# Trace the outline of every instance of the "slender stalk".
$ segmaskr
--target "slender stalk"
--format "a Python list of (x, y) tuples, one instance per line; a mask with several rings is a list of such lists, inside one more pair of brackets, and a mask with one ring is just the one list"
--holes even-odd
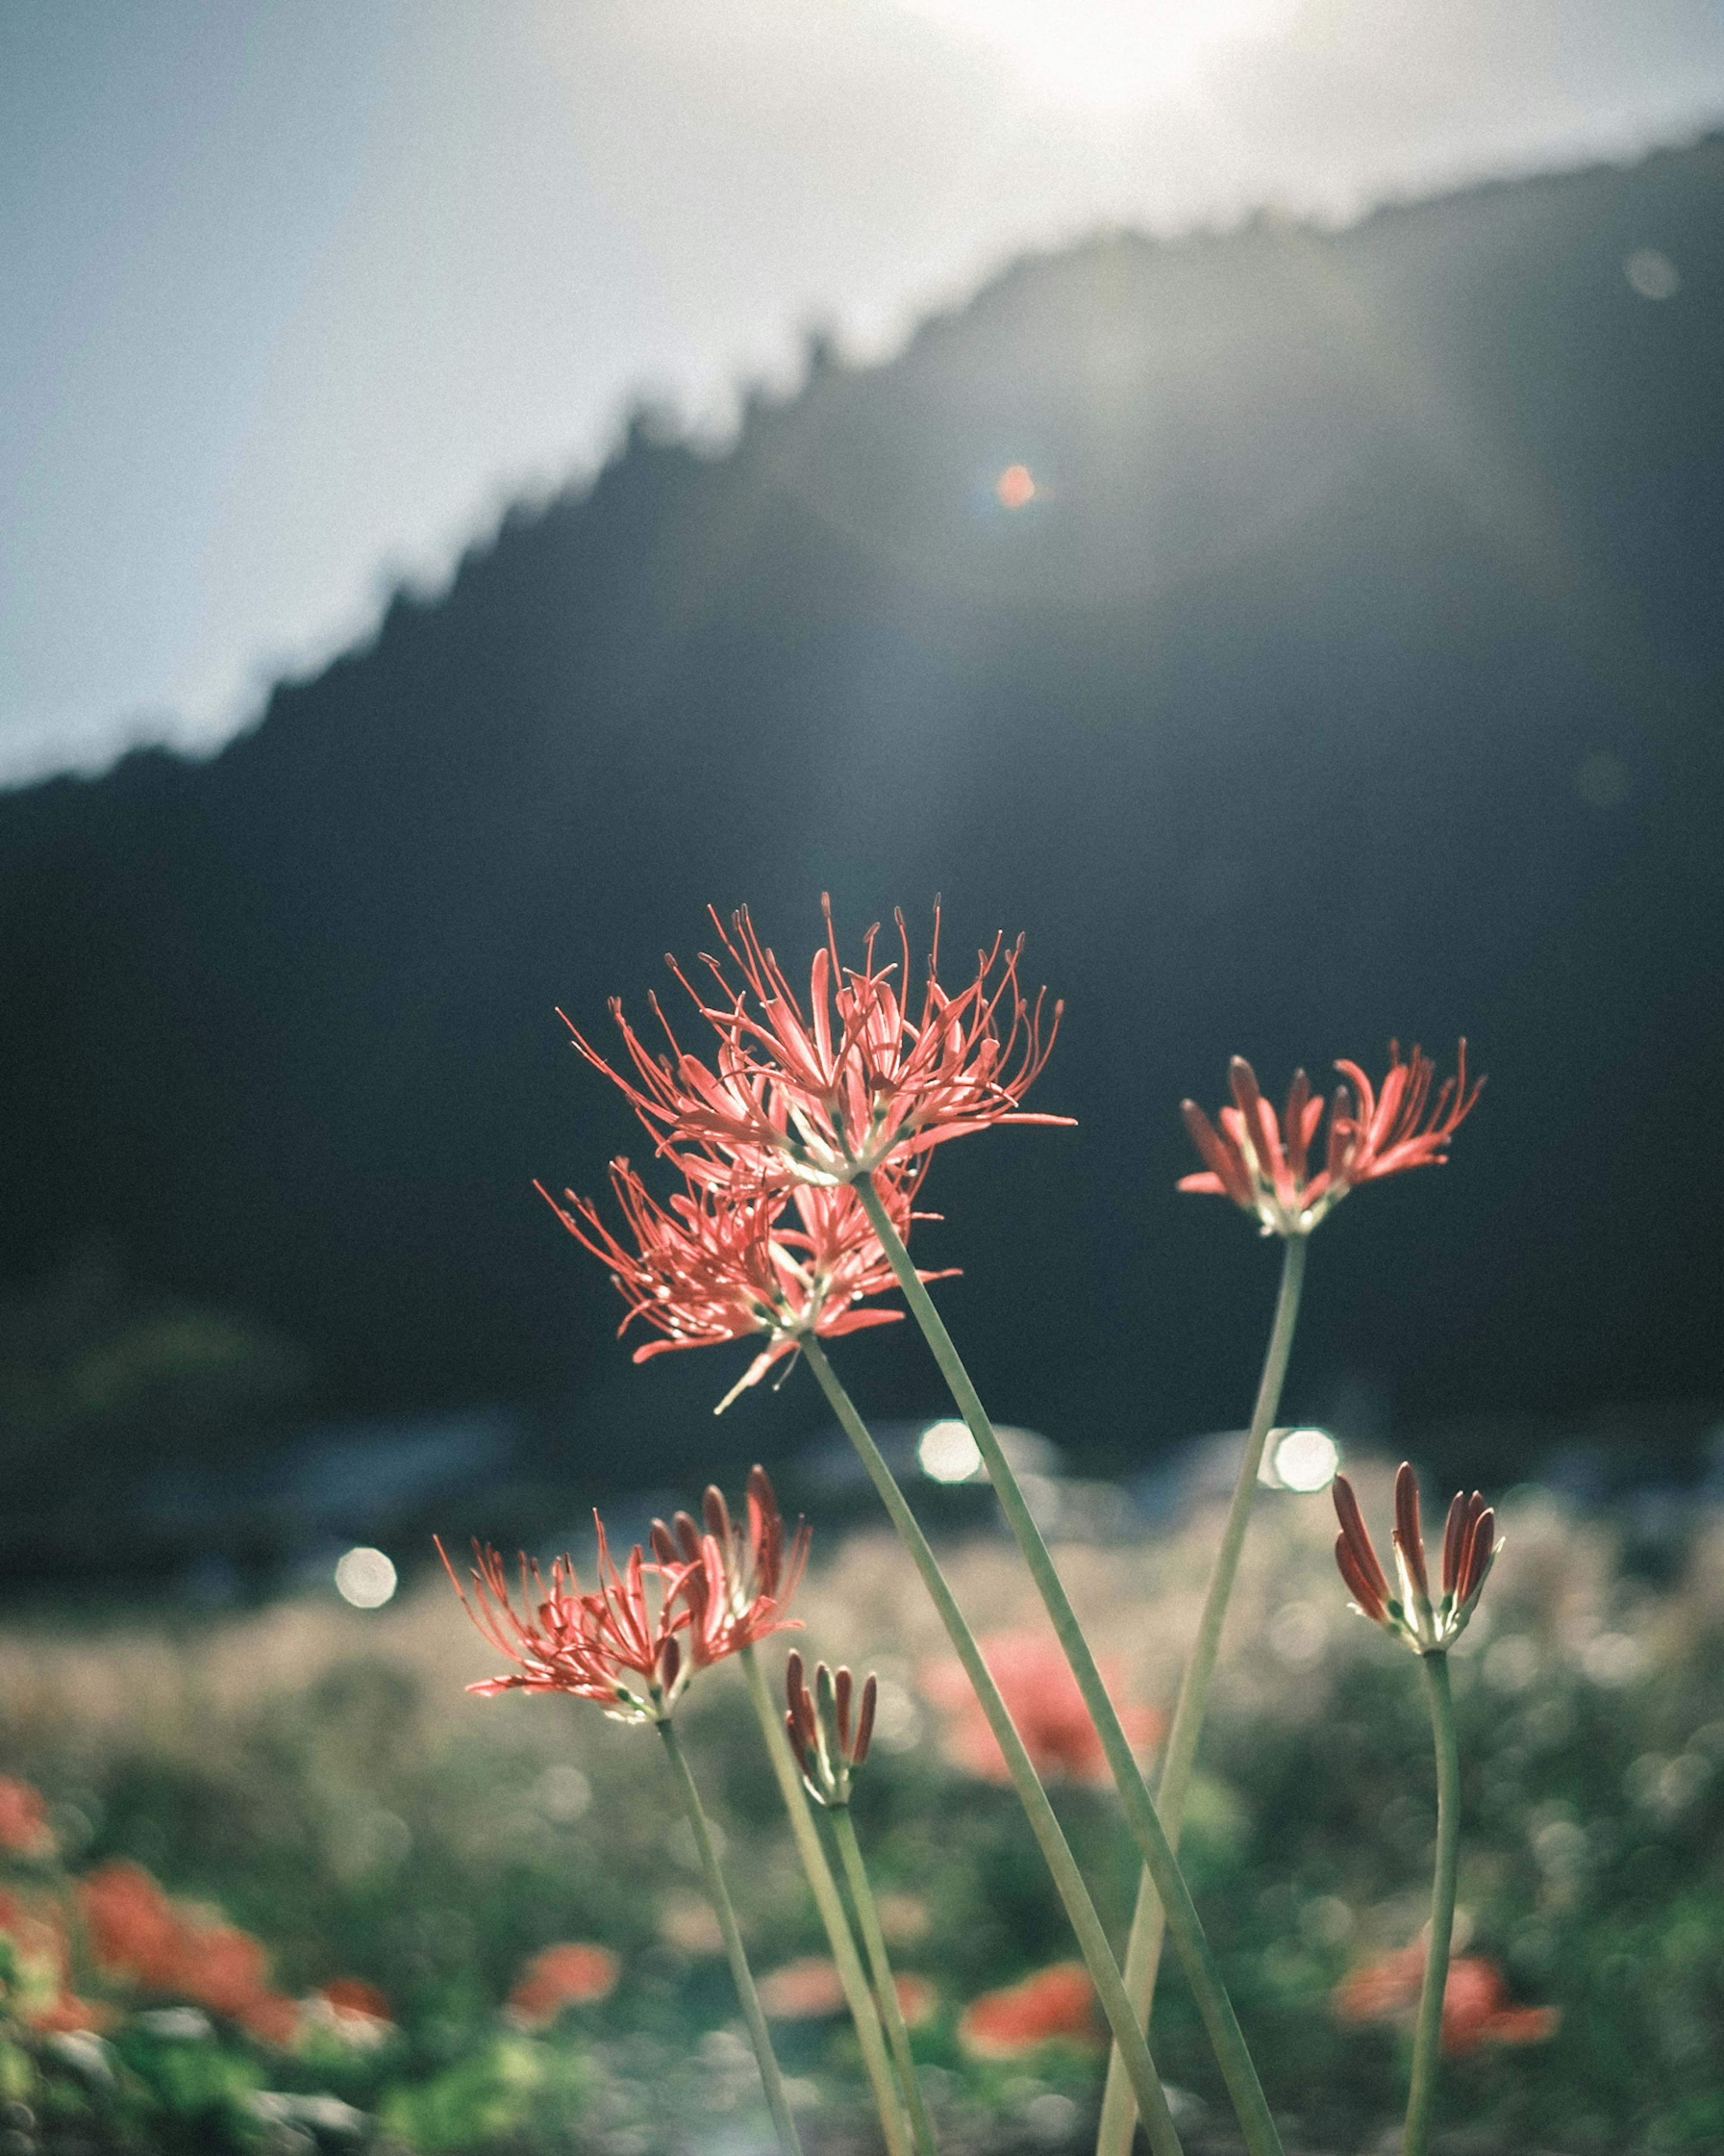
[(738, 1996), (753, 2045), (766, 2097), (783, 2156), (803, 2156), (800, 2141), (747, 1956), (734, 1908), (719, 1866), (704, 1808), (670, 1718), (665, 1717), (658, 1725), (693, 1835), (711, 1901), (717, 1915)]
[(985, 1463), (999, 1500), (1039, 1592), (1106, 1754), (1129, 1825), (1151, 1874), (1251, 2156), (1282, 2156), (1281, 2143), (1257, 2075), (1191, 1897), (1131, 1748), (1046, 1545), (955, 1346), (869, 1177), (864, 1175), (854, 1185)]
[[(1189, 1784), (1203, 1724), (1213, 1675), (1269, 1433), (1276, 1418), (1301, 1301), (1307, 1240), (1301, 1236), (1285, 1239), (1278, 1296), (1248, 1436), (1222, 1537), (1216, 1553), (1195, 1640), (1183, 1678), (1156, 1795), (1156, 1804), (1170, 1845), (1178, 1853)], [(1147, 1867), (1140, 1881), (1123, 1973), (1126, 1989), (1141, 2023), (1148, 2027), (1165, 1931), (1162, 1907)], [(1136, 2117), (1130, 2087), (1116, 2056), (1111, 2056), (1097, 2138), (1096, 2156), (1128, 2156)]]
[(911, 2053), (875, 1900), (848, 1806), (838, 1806), (830, 1811), (832, 1825), (873, 1974), (875, 1989), (910, 2109), (919, 2150), (932, 2156), (936, 2143)]
[(1437, 1853), (1427, 1958), (1416, 2025), (1409, 2096), (1401, 2156), (1425, 2156), (1439, 2056), (1457, 1886), (1460, 1815), (1459, 1755), (1447, 1653), (1440, 1650), (1421, 1656), (1429, 1693), (1438, 1780)]
[(793, 1758), (782, 1718), (752, 1645), (740, 1655), (751, 1696), (804, 1871), (827, 1936), (854, 2025), (889, 2156), (911, 2156), (912, 2144), (875, 1999), (859, 1958), (846, 1912)]
[(1076, 1936), (1104, 2014), (1119, 2044), (1154, 2156), (1182, 2156), (1181, 2146), (1145, 2036), (1131, 2012), (1119, 1969), (1085, 1883), (1043, 1787), (970, 1629), (907, 1502), (862, 1419), (838, 1379), (817, 1338), (809, 1334), (802, 1342), (803, 1355), (865, 1466), (917, 1568), (1006, 1760), (1009, 1774)]

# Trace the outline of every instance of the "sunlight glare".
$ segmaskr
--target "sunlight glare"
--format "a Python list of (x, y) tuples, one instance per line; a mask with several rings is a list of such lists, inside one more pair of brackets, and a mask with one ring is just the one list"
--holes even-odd
[(1039, 0), (899, 0), (900, 5), (965, 44), (982, 48), (1009, 66), (1033, 95), (1102, 108), (1125, 109), (1154, 94), (1187, 87), (1229, 47), (1258, 42), (1280, 31), (1296, 12), (1297, 0), (1070, 0), (1055, 8)]

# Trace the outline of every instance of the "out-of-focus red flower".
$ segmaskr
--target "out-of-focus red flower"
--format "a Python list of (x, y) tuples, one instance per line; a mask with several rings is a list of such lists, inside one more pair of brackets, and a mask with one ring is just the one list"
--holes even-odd
[[(1038, 1634), (1019, 1633), (992, 1637), (980, 1642), (984, 1658), (1038, 1774), (1103, 1784), (1111, 1782), (1105, 1753), (1069, 1664), (1057, 1643)], [(967, 1770), (990, 1781), (1008, 1782), (1007, 1763), (960, 1665), (940, 1661), (924, 1666), (920, 1681), (924, 1692), (952, 1716), (950, 1735), (955, 1753)], [(1101, 1673), (1133, 1748), (1147, 1751), (1158, 1743), (1165, 1730), (1165, 1718), (1155, 1708), (1119, 1705), (1119, 1672), (1103, 1662)]]
[(272, 1990), (268, 1981), (268, 1957), (259, 1941), (233, 1927), (215, 1923), (187, 1927), (182, 1935), (181, 1966), (177, 1989), (192, 2001), (229, 2019), (265, 2041), (282, 2047), (291, 2044), (298, 2030), (299, 2014), (295, 2001)]
[(565, 1692), (598, 1702), (613, 1718), (632, 1722), (656, 1722), (668, 1714), (687, 1676), (687, 1666), (676, 1636), (691, 1620), (680, 1592), (689, 1567), (647, 1562), (637, 1544), (620, 1573), (611, 1559), (603, 1524), (594, 1514), (598, 1541), (597, 1589), (582, 1593), (570, 1558), (554, 1560), (548, 1589), (536, 1563), (520, 1558), (522, 1611), (515, 1611), (503, 1559), (496, 1550), (474, 1544), (473, 1599), (470, 1602), (439, 1542), (436, 1545), (467, 1614), (482, 1635), (518, 1667), (518, 1671), (473, 1684), (467, 1689), (486, 1697), (507, 1689)]
[(223, 2015), (265, 2041), (284, 2046), (297, 2034), (299, 2015), (294, 2001), (269, 1988), (266, 1951), (254, 1938), (234, 1927), (192, 1917), (177, 1909), (147, 1870), (118, 1859), (78, 1881), (78, 1896), (96, 1967), (104, 1974), (151, 1992), (182, 1998)]
[(957, 2033), (962, 2047), (977, 2057), (1001, 2060), (1013, 2059), (1051, 2041), (1060, 2040), (1092, 2048), (1102, 2041), (1095, 2017), (1095, 1994), (1088, 1974), (1080, 1964), (1066, 1962), (1038, 1971), (1012, 1987), (988, 1994), (972, 2002), (959, 2020)]
[(338, 2015), (362, 2015), (375, 2021), (393, 2022), (393, 2012), (390, 2001), (380, 1988), (363, 1979), (345, 1977), (335, 1979), (319, 1988), (315, 1995)]
[(1440, 1599), (1433, 1604), (1422, 1531), (1418, 1481), (1408, 1462), (1398, 1470), (1395, 1487), (1396, 1523), (1392, 1539), (1400, 1592), (1393, 1594), (1364, 1524), (1356, 1494), (1347, 1476), (1337, 1474), (1331, 1490), (1340, 1527), (1335, 1548), (1337, 1567), (1354, 1598), (1353, 1608), (1423, 1654), (1445, 1651), (1465, 1628), (1501, 1543), (1495, 1535), (1495, 1516), (1479, 1492), (1457, 1492), (1448, 1512), (1443, 1548)]
[(1457, 1075), (1444, 1081), (1425, 1121), (1434, 1065), (1417, 1047), (1404, 1065), (1395, 1043), (1380, 1096), (1358, 1065), (1342, 1060), (1335, 1065), (1352, 1085), (1336, 1088), (1324, 1166), (1313, 1175), (1308, 1156), (1325, 1108), (1302, 1070), (1296, 1074), (1282, 1120), (1261, 1093), (1249, 1063), (1236, 1056), (1229, 1067), (1234, 1103), (1219, 1110), (1219, 1129), (1190, 1099), (1181, 1105), (1187, 1127), (1207, 1167), (1179, 1180), (1182, 1191), (1225, 1195), (1260, 1221), (1263, 1234), (1308, 1235), (1353, 1187), (1412, 1168), (1443, 1162), (1453, 1132), (1475, 1103), (1483, 1080), (1467, 1088), (1465, 1040), (1460, 1045)]
[(528, 1963), (507, 1999), (509, 2015), (522, 2027), (536, 2030), (549, 2026), (566, 2007), (602, 2000), (614, 1989), (619, 1972), (617, 1957), (602, 1946), (573, 1941), (556, 1944), (541, 1951)]
[(185, 1924), (154, 1877), (142, 1866), (126, 1860), (115, 1860), (90, 1872), (78, 1882), (77, 1893), (96, 1967), (102, 1972), (153, 1991), (176, 1989), (185, 1959)]
[[(1504, 1977), (1496, 1965), (1483, 1957), (1463, 1957), (1450, 1962), (1444, 1988), (1440, 2045), (1446, 2056), (1470, 2055), (1487, 2043), (1522, 2044), (1544, 2041), (1554, 2034), (1561, 2021), (1559, 2009), (1518, 2007), (1511, 2002)], [(1349, 2023), (1408, 2018), (1416, 2009), (1424, 1978), (1426, 1954), (1423, 1943), (1415, 1943), (1398, 1953), (1352, 1970), (1333, 1996), (1337, 2018)]]
[(914, 1973), (895, 1974), (894, 1984), (900, 2015), (906, 2028), (921, 2027), (932, 2020), (938, 2009), (940, 1995), (936, 1985), (927, 1977)]
[(45, 1802), (33, 1786), (14, 1778), (0, 1776), (0, 1848), (11, 1854), (30, 1857), (44, 1857), (52, 1854), (55, 1845), (54, 1835), (47, 1824)]
[(827, 937), (813, 960), (806, 1013), (771, 951), (760, 942), (745, 908), (733, 916), (730, 932), (711, 914), (736, 983), (718, 958), (703, 960), (717, 990), (711, 1003), (677, 974), (720, 1039), (713, 1070), (682, 1049), (653, 998), (670, 1053), (654, 1055), (612, 1004), (635, 1076), (618, 1072), (571, 1026), (579, 1050), (624, 1091), (659, 1143), (694, 1173), (731, 1174), (729, 1163), (771, 1162), (785, 1175), (816, 1183), (846, 1183), (894, 1158), (920, 1158), (937, 1143), (1002, 1122), (1070, 1121), (1021, 1111), (1021, 1100), (1050, 1053), (1062, 1009), (1057, 1003), (1044, 1040), (1042, 993), (1029, 1004), (1017, 978), (1021, 942), (1006, 948), (1002, 937), (979, 955), (976, 979), (954, 996), (937, 982), (938, 911), (920, 1011), (912, 1017), (906, 998), (911, 964), (906, 928), (899, 916), (901, 963), (876, 963), (877, 927), (868, 932), (860, 971), (842, 967), (826, 900)]
[(808, 1955), (794, 1960), (762, 1976), (758, 1987), (762, 2010), (770, 2018), (786, 2020), (824, 2019), (840, 2013), (846, 2002), (837, 1965), (829, 1958)]
[[(770, 1161), (737, 1163), (726, 1177), (687, 1180), (684, 1192), (660, 1206), (624, 1158), (611, 1164), (611, 1182), (628, 1227), (628, 1241), (611, 1233), (593, 1202), (566, 1190), (567, 1206), (538, 1187), (571, 1235), (604, 1262), (628, 1306), (620, 1331), (637, 1320), (662, 1336), (635, 1348), (636, 1363), (666, 1353), (762, 1335), (766, 1343), (722, 1403), (720, 1411), (811, 1335), (832, 1337), (901, 1320), (899, 1310), (861, 1306), (865, 1297), (894, 1291), (897, 1281), (851, 1187), (786, 1186)], [(921, 1163), (911, 1162), (879, 1169), (873, 1183), (900, 1238), (907, 1240), (914, 1218), (911, 1200)]]

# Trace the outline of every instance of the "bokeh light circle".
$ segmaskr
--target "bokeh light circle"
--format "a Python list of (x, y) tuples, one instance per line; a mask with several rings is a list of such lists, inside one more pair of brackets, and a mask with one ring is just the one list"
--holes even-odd
[(919, 1441), (917, 1456), (923, 1472), (936, 1481), (951, 1485), (972, 1478), (982, 1466), (981, 1454), (967, 1427), (959, 1420), (942, 1420), (928, 1427)]
[(367, 1609), (379, 1608), (392, 1599), (398, 1585), (396, 1568), (387, 1555), (375, 1548), (362, 1546), (350, 1549), (339, 1559), (334, 1572), (335, 1585), (343, 1599), (354, 1607)]
[(1273, 1465), (1277, 1481), (1286, 1490), (1303, 1493), (1314, 1493), (1326, 1489), (1333, 1480), (1340, 1461), (1339, 1448), (1326, 1431), (1313, 1427), (1295, 1427), (1282, 1435), (1273, 1453)]

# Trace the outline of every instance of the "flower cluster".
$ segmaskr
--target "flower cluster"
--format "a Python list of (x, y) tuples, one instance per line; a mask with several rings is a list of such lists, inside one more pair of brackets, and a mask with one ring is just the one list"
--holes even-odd
[(793, 1650), (786, 1662), (787, 1732), (807, 1789), (817, 1803), (828, 1809), (840, 1809), (849, 1804), (851, 1774), (865, 1763), (870, 1746), (877, 1704), (878, 1679), (870, 1672), (857, 1697), (851, 1671), (843, 1666), (834, 1674), (824, 1661), (816, 1666), (813, 1693), (807, 1686), (801, 1656)]
[(616, 1070), (571, 1026), (580, 1051), (623, 1089), (660, 1145), (697, 1176), (756, 1156), (789, 1178), (827, 1185), (849, 1183), (897, 1158), (918, 1158), (942, 1142), (1004, 1122), (1063, 1122), (1070, 1119), (1024, 1113), (1019, 1103), (1050, 1054), (1063, 1008), (1056, 1002), (1044, 1035), (1044, 993), (1027, 1001), (1017, 977), (1023, 940), (1007, 948), (1002, 936), (978, 956), (977, 978), (954, 996), (938, 983), (938, 909), (920, 1010), (913, 1015), (905, 988), (911, 967), (907, 929), (898, 915), (900, 961), (876, 965), (877, 926), (868, 932), (860, 971), (842, 967), (826, 899), (827, 938), (813, 959), (806, 1013), (772, 951), (761, 942), (746, 908), (734, 914), (730, 932), (711, 916), (739, 986), (717, 958), (702, 956), (717, 998), (709, 1003), (671, 963), (699, 1013), (719, 1036), (714, 1070), (682, 1049), (654, 998), (670, 1053), (654, 1055), (612, 1004), (638, 1083)]
[(1499, 1548), (1493, 1513), (1479, 1492), (1455, 1494), (1447, 1515), (1441, 1565), (1442, 1597), (1433, 1604), (1422, 1532), (1418, 1484), (1411, 1466), (1403, 1461), (1397, 1473), (1393, 1544), (1400, 1594), (1393, 1594), (1362, 1517), (1356, 1494), (1344, 1474), (1335, 1476), (1333, 1497), (1341, 1529), (1336, 1543), (1336, 1560), (1358, 1612), (1400, 1637), (1420, 1654), (1446, 1652), (1467, 1625)]
[(294, 2001), (269, 1987), (266, 1951), (254, 1938), (234, 1928), (177, 1908), (148, 1871), (135, 1863), (118, 1859), (103, 1866), (78, 1882), (78, 1900), (95, 1964), (101, 1974), (150, 1993), (177, 1998), (224, 2015), (254, 2035), (276, 2046), (291, 2043), (299, 2028), (299, 2010)]
[(583, 1592), (567, 1555), (553, 1560), (548, 1586), (536, 1561), (519, 1558), (522, 1609), (517, 1614), (500, 1553), (475, 1543), (470, 1601), (439, 1542), (438, 1549), (466, 1612), (483, 1636), (517, 1666), (516, 1671), (472, 1684), (468, 1690), (487, 1696), (507, 1690), (563, 1692), (594, 1701), (613, 1718), (632, 1724), (666, 1720), (692, 1673), (798, 1621), (782, 1614), (806, 1561), (807, 1536), (801, 1529), (787, 1554), (782, 1521), (765, 1471), (757, 1469), (750, 1482), (748, 1541), (742, 1545), (723, 1512), (723, 1538), (693, 1528), (684, 1547), (661, 1522), (654, 1522), (653, 1559), (637, 1544), (619, 1570), (597, 1513), (597, 1586)]
[(1313, 1174), (1310, 1152), (1326, 1107), (1302, 1070), (1296, 1072), (1281, 1119), (1262, 1094), (1250, 1064), (1235, 1056), (1229, 1070), (1234, 1103), (1219, 1110), (1219, 1129), (1193, 1101), (1182, 1103), (1187, 1128), (1208, 1168), (1180, 1179), (1180, 1190), (1226, 1196), (1260, 1220), (1263, 1235), (1306, 1235), (1357, 1185), (1444, 1159), (1451, 1135), (1475, 1103), (1483, 1080), (1467, 1086), (1465, 1040), (1460, 1044), (1457, 1075), (1443, 1081), (1432, 1107), (1429, 1098), (1434, 1066), (1418, 1047), (1406, 1064), (1392, 1042), (1390, 1067), (1379, 1095), (1358, 1065), (1342, 1060), (1335, 1065), (1350, 1082), (1336, 1087), (1323, 1165)]
[(806, 1010), (743, 909), (727, 931), (713, 913), (726, 962), (704, 960), (714, 985), (706, 998), (671, 964), (717, 1043), (711, 1066), (682, 1047), (653, 998), (668, 1050), (654, 1055), (613, 1003), (629, 1068), (616, 1069), (571, 1024), (579, 1051), (622, 1089), (684, 1187), (662, 1204), (623, 1158), (609, 1172), (625, 1229), (613, 1233), (591, 1200), (566, 1191), (562, 1203), (541, 1188), (570, 1233), (606, 1264), (627, 1306), (623, 1329), (637, 1320), (659, 1336), (637, 1347), (634, 1358), (754, 1336), (765, 1343), (719, 1409), (813, 1337), (831, 1337), (899, 1320), (902, 1312), (865, 1305), (897, 1284), (854, 1185), (865, 1177), (901, 1243), (918, 1218), (912, 1204), (935, 1145), (998, 1122), (1068, 1121), (1024, 1112), (1019, 1103), (1051, 1050), (1060, 1007), (1044, 1030), (1042, 996), (1029, 1003), (1018, 983), (1020, 944), (979, 952), (976, 978), (954, 996), (937, 981), (938, 917), (920, 1009), (913, 1014), (898, 982), (911, 968), (907, 932), (899, 917), (901, 962), (876, 963), (877, 928), (870, 930), (859, 971), (840, 965), (828, 904), (826, 940), (813, 958)]

